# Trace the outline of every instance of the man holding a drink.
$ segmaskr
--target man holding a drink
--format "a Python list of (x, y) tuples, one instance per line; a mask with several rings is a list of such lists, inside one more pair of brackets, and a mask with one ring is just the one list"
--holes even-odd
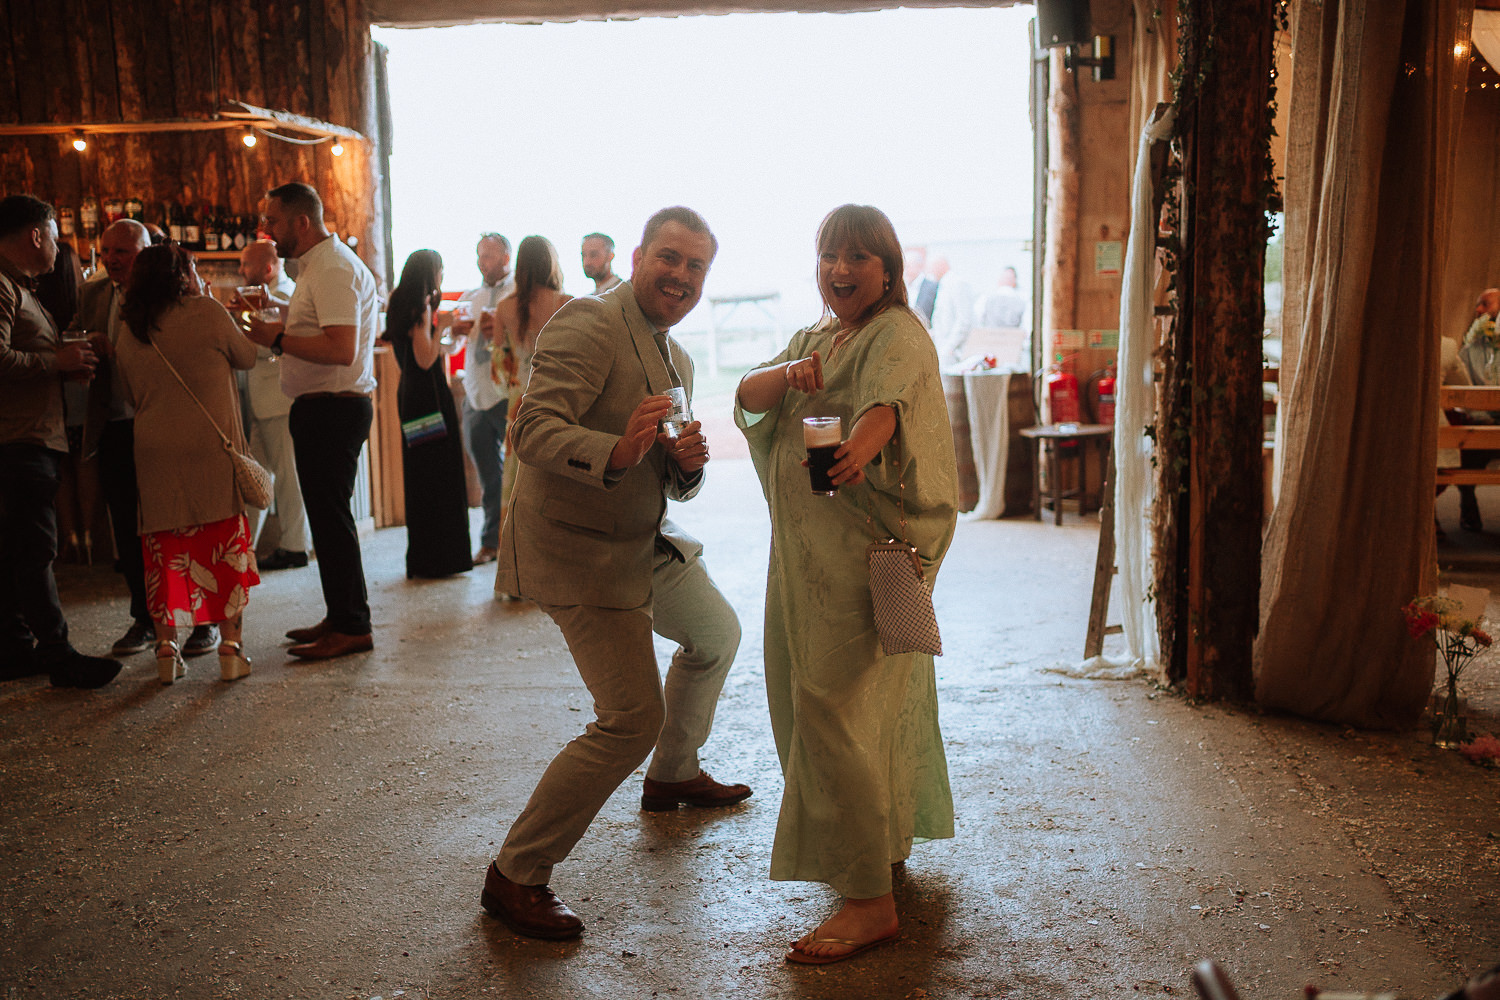
[(55, 212), (50, 205), (28, 195), (13, 195), (0, 200), (0, 576), (0, 679), (14, 679), (45, 671), (54, 686), (97, 688), (111, 681), (121, 669), (118, 661), (81, 654), (71, 646), (53, 575), (58, 540), (55, 502), (62, 462), (68, 450), (59, 377), (89, 377), (97, 360), (86, 341), (60, 343), (53, 320), (29, 289), (32, 279), (52, 269), (57, 253)]
[[(558, 623), (599, 716), (549, 765), (487, 874), (481, 905), (519, 934), (554, 939), (577, 937), (583, 922), (547, 887), (554, 865), (566, 858), (610, 795), (650, 753), (641, 806), (649, 811), (730, 805), (751, 796), (748, 785), (718, 783), (701, 768), (698, 753), (709, 736), (716, 703), (740, 640), (739, 621), (701, 562), (702, 545), (665, 519), (666, 500), (692, 498), (702, 485), (709, 447), (689, 411), (693, 373), (690, 357), (668, 333), (698, 302), (718, 244), (699, 214), (681, 207), (662, 210), (652, 217), (634, 254), (632, 279), (598, 296), (573, 298), (545, 325), (537, 341), (529, 387), (514, 420), (513, 446), (521, 464), (501, 536), (498, 589), (534, 599)], [(653, 632), (680, 644), (663, 684), (653, 651)]]

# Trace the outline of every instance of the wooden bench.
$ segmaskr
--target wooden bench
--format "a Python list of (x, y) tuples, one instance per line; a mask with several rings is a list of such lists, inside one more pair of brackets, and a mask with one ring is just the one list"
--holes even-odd
[[(1500, 451), (1500, 424), (1480, 424), (1476, 425), (1440, 426), (1437, 431), (1437, 449), (1475, 449)], [(1500, 411), (1500, 387), (1482, 386), (1445, 386), (1440, 389), (1440, 406), (1444, 411), (1458, 408), (1480, 411)], [(1439, 468), (1436, 472), (1436, 485), (1483, 485), (1500, 484), (1500, 469), (1479, 469)]]

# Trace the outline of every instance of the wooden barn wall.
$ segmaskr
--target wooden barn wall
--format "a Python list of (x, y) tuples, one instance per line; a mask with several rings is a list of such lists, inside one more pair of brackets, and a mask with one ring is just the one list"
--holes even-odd
[[(167, 119), (209, 119), (229, 100), (293, 112), (375, 135), (369, 22), (361, 0), (264, 0), (255, 4), (204, 0), (0, 0), (0, 124), (137, 122)], [(28, 192), (61, 205), (77, 206), (85, 195), (143, 199), (148, 221), (159, 221), (162, 203), (221, 205), (237, 216), (254, 214), (266, 189), (298, 179), (313, 184), (323, 196), (331, 228), (358, 239), (359, 252), (377, 274), (385, 274), (374, 182), (378, 162), (375, 147), (346, 142), (344, 156), (332, 156), (329, 143), (302, 147), (262, 136), (254, 149), (244, 147), (239, 130), (91, 135), (87, 152), (75, 152), (67, 135), (0, 137), (0, 192)]]

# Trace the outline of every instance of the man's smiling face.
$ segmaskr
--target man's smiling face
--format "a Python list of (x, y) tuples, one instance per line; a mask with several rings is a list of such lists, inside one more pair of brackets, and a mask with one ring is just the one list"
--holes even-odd
[(636, 248), (633, 255), (632, 287), (639, 306), (647, 318), (661, 330), (673, 326), (688, 314), (701, 298), (704, 283), (714, 255), (713, 239), (709, 233), (694, 232), (677, 221), (667, 221), (662, 225), (648, 246)]

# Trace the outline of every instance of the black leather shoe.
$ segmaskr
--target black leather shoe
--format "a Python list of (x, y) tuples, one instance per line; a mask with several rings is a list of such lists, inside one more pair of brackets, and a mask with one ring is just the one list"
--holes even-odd
[(306, 552), (292, 551), (277, 548), (270, 555), (258, 561), (258, 570), (271, 571), (292, 568), (302, 568), (307, 566), (309, 561)]
[(517, 883), (509, 879), (492, 863), (487, 872), (481, 903), (484, 909), (518, 934), (549, 940), (564, 940), (579, 937), (584, 926), (580, 918), (545, 885), (530, 886)]
[(750, 787), (743, 784), (722, 784), (711, 778), (706, 771), (701, 770), (695, 778), (680, 782), (659, 782), (648, 777), (644, 779), (641, 805), (644, 811), (673, 811), (681, 804), (697, 807), (719, 807), (731, 805), (744, 800), (753, 795)]
[(208, 654), (218, 647), (220, 640), (219, 628), (215, 625), (209, 624), (195, 626), (182, 648), (182, 655), (189, 658)]
[(51, 660), (46, 664), (50, 682), (53, 687), (68, 688), (95, 689), (107, 684), (117, 676), (122, 666), (116, 659), (84, 655), (70, 648), (59, 658)]

